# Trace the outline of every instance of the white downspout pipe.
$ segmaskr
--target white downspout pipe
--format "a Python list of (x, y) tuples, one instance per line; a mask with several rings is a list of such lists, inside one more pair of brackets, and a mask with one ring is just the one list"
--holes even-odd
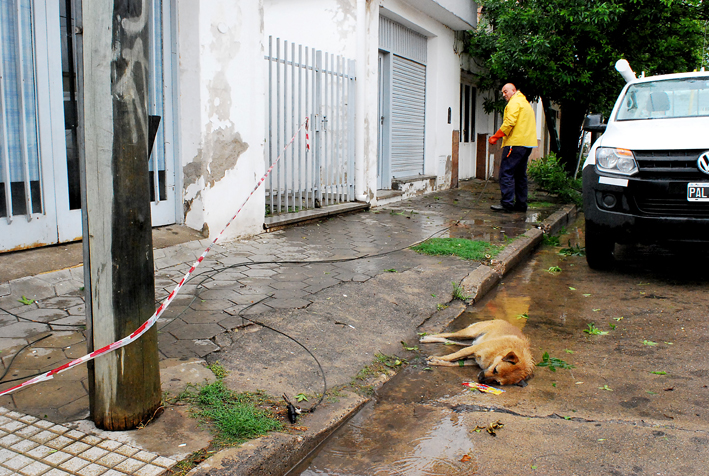
[(356, 60), (356, 84), (355, 119), (355, 200), (364, 202), (368, 201), (366, 190), (365, 165), (366, 165), (364, 136), (365, 132), (364, 122), (365, 110), (365, 100), (366, 64), (366, 27), (366, 0), (357, 0), (356, 11), (356, 19), (357, 23), (356, 32), (357, 43)]

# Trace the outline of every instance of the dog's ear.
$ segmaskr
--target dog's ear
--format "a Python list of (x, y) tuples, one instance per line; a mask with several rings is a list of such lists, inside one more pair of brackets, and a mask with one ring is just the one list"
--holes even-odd
[(510, 351), (502, 360), (509, 363), (516, 364), (520, 361), (518, 357), (514, 352), (515, 351)]

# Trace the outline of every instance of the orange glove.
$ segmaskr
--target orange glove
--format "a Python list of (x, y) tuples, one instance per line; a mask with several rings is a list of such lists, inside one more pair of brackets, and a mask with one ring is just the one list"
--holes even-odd
[(503, 138), (506, 135), (500, 130), (502, 129), (498, 129), (498, 131), (492, 136), (488, 139), (488, 142), (493, 145), (497, 143), (499, 139)]

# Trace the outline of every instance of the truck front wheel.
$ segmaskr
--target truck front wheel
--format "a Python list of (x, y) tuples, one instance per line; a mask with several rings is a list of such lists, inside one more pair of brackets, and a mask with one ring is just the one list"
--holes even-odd
[(598, 270), (604, 270), (610, 268), (614, 262), (614, 253), (615, 242), (611, 235), (605, 228), (587, 220), (585, 222), (585, 243), (586, 259), (590, 268)]

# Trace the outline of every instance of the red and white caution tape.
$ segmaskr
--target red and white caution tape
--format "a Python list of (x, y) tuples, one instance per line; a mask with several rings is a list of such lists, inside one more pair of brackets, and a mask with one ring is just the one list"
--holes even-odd
[(265, 180), (282, 157), (284, 152), (294, 141), (301, 129), (305, 128), (306, 134), (306, 146), (309, 151), (308, 132), (309, 117), (307, 117), (273, 163), (257, 183), (235, 214), (227, 223), (219, 234), (205, 250), (170, 294), (160, 305), (152, 316), (131, 334), (118, 341), (112, 343), (45, 373), (23, 382), (6, 390), (0, 392), (0, 396), (6, 395), (20, 389), (36, 383), (52, 379), (55, 375), (127, 345), (137, 340), (154, 325), (178, 293), (190, 276), (203, 260), (241, 211), (254, 193)]

